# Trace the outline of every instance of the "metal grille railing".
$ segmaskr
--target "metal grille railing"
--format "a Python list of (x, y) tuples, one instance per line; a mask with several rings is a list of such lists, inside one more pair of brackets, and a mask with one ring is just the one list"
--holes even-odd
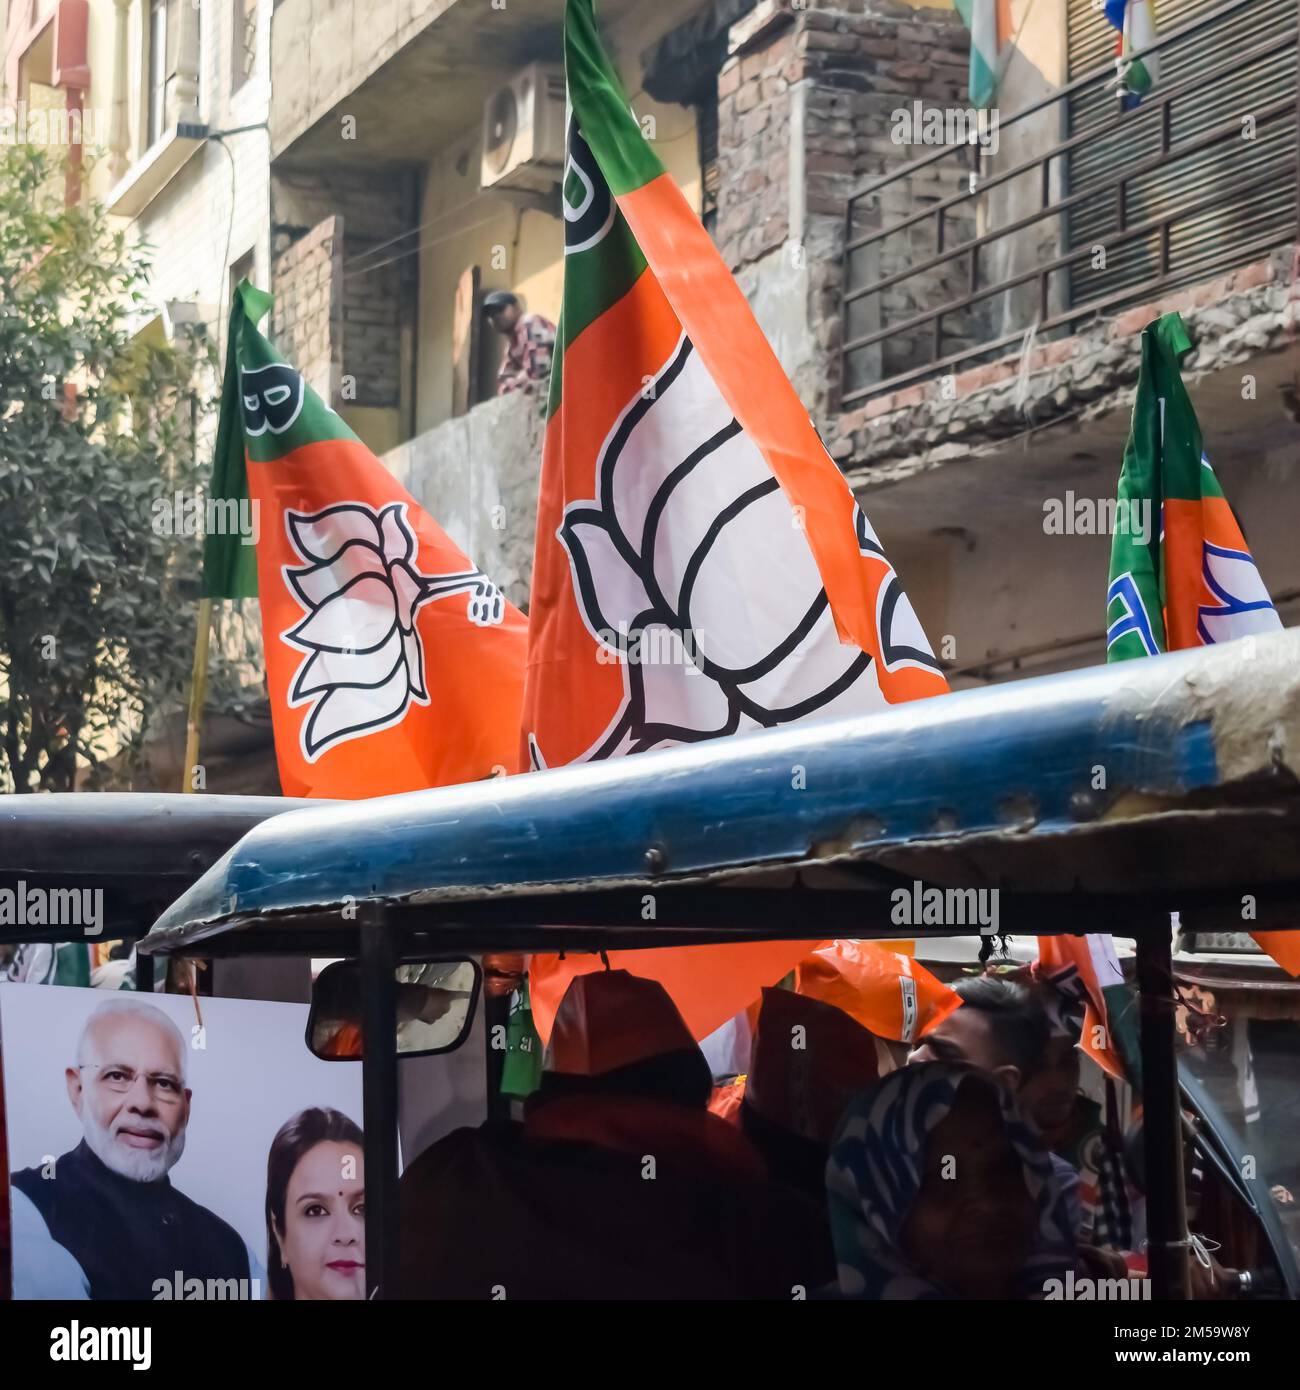
[[(975, 142), (944, 146), (868, 184), (848, 199), (844, 257), (841, 401), (845, 407), (920, 379), (994, 360), (1033, 335), (1037, 343), (1073, 334), (1095, 315), (1146, 302), (1160, 292), (1208, 278), (1295, 239), (1297, 223), (1297, 11), (1274, 0), (1234, 0), (1165, 36), (1137, 57), (1159, 57), (1170, 74), (1133, 109), (1121, 110), (1121, 80), (1114, 65), (1092, 72), (997, 123), (997, 151)], [(1092, 109), (1093, 124), (1069, 134), (1067, 112)], [(1088, 95), (1111, 88), (1112, 114)]]

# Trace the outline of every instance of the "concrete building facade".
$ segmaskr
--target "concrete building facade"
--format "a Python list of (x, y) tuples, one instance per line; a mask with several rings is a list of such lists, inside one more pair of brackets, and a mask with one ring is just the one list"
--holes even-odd
[[(827, 444), (870, 516), (957, 686), (1102, 661), (1109, 533), (1049, 530), (1053, 508), (1113, 498), (1128, 426), (1142, 325), (1178, 308), (1198, 346), (1185, 369), (1212, 459), (1285, 621), (1300, 601), (1300, 560), (1289, 522), (1299, 501), (1300, 349), (1297, 345), (1296, 9), (1290, 0), (1170, 0), (1162, 6), (1157, 85), (1138, 104), (1128, 100), (1102, 14), (1083, 0), (1010, 0), (996, 107), (982, 116), (968, 108), (968, 35), (951, 5), (900, 0), (604, 0), (601, 27), (647, 136), (704, 219)], [(498, 343), (474, 328), (480, 295), (504, 287), (555, 320), (564, 275), (556, 170), (541, 156), (523, 181), (492, 176), (495, 98), (506, 88), (552, 106), (562, 38), (553, 0), (260, 0), (176, 7), (161, 100), (150, 107), (148, 47), (154, 0), (9, 0), (6, 77), (83, 89), (110, 114), (111, 146), (100, 192), (158, 248), (158, 300), (191, 301), (213, 323), (237, 267), (273, 290), (278, 344), (447, 530), (521, 603), (527, 599), (543, 421), (534, 397), (491, 398)], [(247, 75), (235, 82), (232, 65), (252, 44)]]
[[(1295, 16), (1237, 1), (1185, 0), (1162, 35), (1163, 83), (1139, 105), (1122, 112), (1102, 19), (1069, 0), (1013, 2), (993, 140), (929, 142), (919, 130), (899, 138), (900, 114), (966, 112), (967, 34), (952, 9), (886, 0), (858, 4), (695, 6), (662, 18), (657, 39), (604, 6), (630, 92), (711, 92), (714, 169), (695, 172), (679, 147), (676, 172), (702, 209), (706, 178), (715, 187), (710, 226), (779, 356), (886, 545), (956, 686), (1102, 661), (1109, 532), (1050, 529), (1060, 508), (1112, 500), (1127, 434), (1142, 326), (1163, 311), (1180, 310), (1198, 348), (1184, 366), (1212, 459), (1286, 622), (1300, 597), (1300, 563), (1287, 522), (1300, 498), (1295, 468), (1295, 122), (1276, 140), (1294, 107)], [(475, 222), (473, 128), (413, 172), (421, 246), (413, 272), (414, 405), (387, 460), (424, 503), (500, 574), (517, 601), (526, 598), (541, 421), (524, 400), (489, 402), (447, 419), (452, 285), (468, 260), (504, 246), (505, 265), (482, 283), (513, 286), (551, 316), (559, 293), (558, 230), (545, 210), (516, 210), (509, 239)], [(712, 23), (718, 42), (693, 44), (716, 67), (708, 77), (664, 83), (655, 58)], [(1240, 194), (1243, 176), (1282, 190), (1290, 213)], [(1191, 110), (1207, 72), (1227, 82), (1217, 105), (1199, 115)], [(676, 135), (706, 108), (700, 102), (658, 117)], [(361, 98), (342, 95), (316, 123), (321, 131)], [(1219, 69), (1235, 54), (1242, 60), (1236, 89)], [(943, 309), (940, 336), (916, 318)], [(1111, 254), (1110, 280), (1092, 264), (1099, 250)], [(1124, 185), (1124, 215), (1104, 221)], [(923, 214), (943, 208), (942, 234)], [(858, 239), (887, 234), (863, 252)]]
[(206, 0), (200, 4), (171, 0), (15, 0), (6, 14), (3, 102), (11, 108), (33, 105), (82, 113), (85, 138), (70, 148), (85, 177), (81, 187), (69, 182), (69, 199), (83, 192), (103, 202), (134, 239), (149, 247), (154, 270), (141, 322), (162, 321), (169, 303), (180, 318), (218, 333), (233, 274), (266, 281), (270, 264), (268, 132), (272, 0)]

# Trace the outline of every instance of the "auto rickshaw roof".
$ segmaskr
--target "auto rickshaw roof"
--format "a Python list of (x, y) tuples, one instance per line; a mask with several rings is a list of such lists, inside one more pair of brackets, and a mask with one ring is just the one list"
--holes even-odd
[(1189, 928), (1241, 927), (1244, 894), (1257, 911), (1250, 929), (1300, 926), (1300, 630), (913, 702), (859, 718), (798, 725), (627, 758), (360, 802), (313, 806), (259, 823), (160, 917), (141, 949), (162, 953), (352, 952), (359, 921), (381, 913), (410, 949), (588, 949), (747, 939), (952, 935), (961, 926), (901, 919), (925, 888), (998, 890), (999, 932), (1128, 931), (1176, 908)]
[[(269, 817), (314, 804), (287, 798), (138, 792), (124, 793), (73, 792), (0, 797), (0, 891), (52, 893), (73, 888), (104, 891), (103, 938), (143, 933), (160, 913), (251, 828)], [(0, 944), (68, 939), (68, 927), (10, 920), (0, 912)]]

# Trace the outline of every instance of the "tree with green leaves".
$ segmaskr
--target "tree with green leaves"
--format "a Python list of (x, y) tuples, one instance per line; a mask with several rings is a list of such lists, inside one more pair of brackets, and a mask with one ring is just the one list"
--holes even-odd
[[(178, 343), (140, 332), (147, 304), (148, 260), (93, 200), (67, 207), (54, 163), (40, 147), (0, 144), (0, 789), (20, 792), (101, 786), (131, 775), (160, 719), (183, 704), (192, 657), (202, 538), (158, 521), (176, 495), (197, 497), (200, 475), (197, 456), (213, 405), (214, 349), (200, 332)], [(218, 642), (213, 695), (237, 700), (233, 662), (221, 663)]]

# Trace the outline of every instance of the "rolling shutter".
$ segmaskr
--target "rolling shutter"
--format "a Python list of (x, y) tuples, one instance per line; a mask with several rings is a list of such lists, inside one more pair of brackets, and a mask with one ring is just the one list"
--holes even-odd
[[(1264, 108), (1295, 97), (1297, 52), (1292, 44), (1251, 59), (1250, 50), (1295, 32), (1297, 0), (1255, 0), (1229, 7), (1220, 0), (1152, 0), (1158, 35), (1163, 38), (1196, 19), (1223, 9), (1222, 17), (1160, 51), (1160, 72), (1153, 92), (1113, 130), (1067, 155), (1066, 181), (1071, 195), (1095, 186), (1098, 194), (1067, 214), (1068, 245), (1105, 247), (1105, 266), (1077, 263), (1070, 272), (1070, 303), (1077, 306), (1122, 296), (1160, 273), (1161, 233), (1157, 230), (1115, 245), (1119, 225), (1119, 191), (1104, 188), (1122, 169), (1160, 158), (1162, 113), (1154, 103), (1162, 92), (1227, 63), (1225, 72), (1174, 98), (1170, 112), (1169, 153), (1156, 168), (1134, 177), (1127, 186), (1124, 214), (1128, 228), (1157, 217), (1174, 216), (1168, 231), (1168, 280), (1159, 292), (1256, 259), (1269, 248), (1293, 240), (1296, 233), (1296, 117), (1293, 109), (1266, 117)], [(1067, 0), (1069, 80), (1109, 67), (1109, 77), (1089, 84), (1067, 100), (1067, 126), (1072, 137), (1114, 120), (1120, 109), (1113, 75), (1117, 35), (1093, 0)], [(1180, 149), (1230, 122), (1234, 133), (1205, 148), (1180, 154)], [(1253, 139), (1246, 136), (1246, 117), (1254, 117)]]

